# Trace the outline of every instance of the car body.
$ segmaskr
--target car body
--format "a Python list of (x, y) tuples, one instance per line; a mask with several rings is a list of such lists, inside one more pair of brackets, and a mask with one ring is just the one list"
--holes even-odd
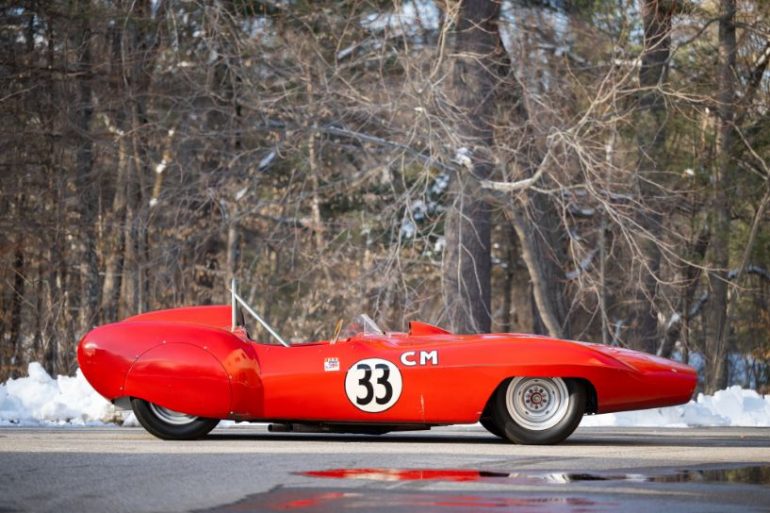
[[(520, 443), (556, 443), (570, 435), (584, 413), (601, 413), (675, 405), (689, 401), (696, 384), (696, 372), (688, 365), (622, 348), (523, 334), (491, 334), (457, 335), (423, 322), (412, 322), (407, 333), (383, 333), (364, 315), (346, 333), (331, 340), (288, 345), (254, 342), (238, 322), (234, 322), (236, 305), (188, 307), (146, 313), (94, 329), (83, 337), (78, 348), (78, 360), (84, 376), (101, 395), (119, 405), (131, 405), (143, 425), (160, 438), (197, 438), (212, 428), (219, 419), (274, 423), (274, 429), (377, 433), (452, 424), (472, 424), (480, 421), (494, 434)], [(182, 429), (192, 421), (206, 421), (197, 429)]]

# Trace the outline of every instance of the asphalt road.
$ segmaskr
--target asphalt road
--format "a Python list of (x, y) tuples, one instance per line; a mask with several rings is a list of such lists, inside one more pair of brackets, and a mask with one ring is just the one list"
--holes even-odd
[(287, 434), (267, 433), (262, 425), (215, 430), (207, 439), (191, 442), (166, 442), (155, 439), (138, 428), (0, 429), (0, 512), (157, 512), (188, 511), (405, 512), (529, 512), (538, 513), (626, 511), (688, 513), (770, 511), (770, 429), (715, 428), (705, 429), (581, 429), (559, 446), (517, 446), (500, 441), (478, 428), (442, 428), (427, 432), (366, 436)]

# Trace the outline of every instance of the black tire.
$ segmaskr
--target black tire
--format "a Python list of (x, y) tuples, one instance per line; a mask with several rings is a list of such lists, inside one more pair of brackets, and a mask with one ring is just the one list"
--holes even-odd
[(501, 427), (505, 438), (517, 444), (543, 445), (560, 443), (572, 434), (579, 424), (585, 412), (587, 401), (587, 393), (585, 384), (581, 380), (556, 378), (514, 378), (497, 388), (493, 402), (493, 417), (497, 425)]
[(131, 398), (132, 409), (138, 421), (148, 432), (157, 437), (166, 440), (189, 440), (201, 438), (215, 428), (220, 420), (189, 416), (185, 415), (138, 398)]
[(495, 420), (491, 417), (483, 417), (478, 421), (484, 428), (492, 434), (499, 438), (506, 439), (506, 437), (502, 429), (496, 424)]

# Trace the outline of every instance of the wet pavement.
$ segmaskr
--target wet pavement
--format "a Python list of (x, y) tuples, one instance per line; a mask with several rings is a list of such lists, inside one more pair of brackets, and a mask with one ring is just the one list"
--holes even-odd
[(614, 512), (622, 510), (622, 503), (610, 500), (597, 500), (585, 497), (569, 496), (508, 495), (487, 493), (422, 493), (391, 491), (353, 491), (341, 489), (329, 489), (309, 490), (284, 488), (252, 496), (234, 504), (207, 510), (211, 513), (286, 511), (324, 513), (361, 512), (378, 513), (382, 512), (473, 513), (486, 511), (505, 512), (561, 513), (576, 512)]
[[(320, 479), (365, 480), (393, 483), (406, 482), (430, 482), (465, 483), (452, 492), (399, 489), (366, 488), (362, 489), (314, 487), (278, 487), (265, 493), (255, 494), (231, 504), (209, 509), (204, 513), (219, 513), (285, 511), (325, 513), (351, 512), (392, 513), (408, 512), (449, 513), (483, 512), (582, 513), (628, 511), (651, 512), (673, 507), (679, 512), (729, 511), (735, 508), (741, 511), (770, 511), (769, 491), (755, 486), (770, 487), (770, 464), (697, 469), (669, 470), (654, 469), (649, 472), (618, 473), (501, 472), (472, 469), (412, 469), (366, 468), (333, 469), (299, 472), (303, 476)], [(744, 494), (757, 494), (757, 504), (731, 505), (716, 497), (716, 502), (710, 501), (701, 486), (713, 483), (732, 485), (753, 485), (742, 489)], [(688, 483), (695, 486), (681, 487), (654, 485), (621, 490), (615, 493), (611, 490), (598, 490), (589, 486), (574, 487), (567, 493), (560, 491), (565, 484), (611, 482), (644, 483)], [(512, 486), (510, 490), (461, 489), (476, 483)]]
[(207, 439), (191, 442), (164, 442), (153, 438), (140, 429), (110, 428), (86, 429), (0, 429), (0, 511), (199, 512), (268, 512), (272, 511), (362, 513), (440, 512), (445, 513), (483, 512), (582, 513), (617, 511), (696, 513), (770, 512), (770, 429), (713, 428), (709, 429), (629, 429), (597, 428), (581, 429), (560, 446), (518, 446), (502, 442), (478, 428), (446, 428), (420, 433), (400, 433), (382, 436), (267, 433), (262, 425), (217, 430)]

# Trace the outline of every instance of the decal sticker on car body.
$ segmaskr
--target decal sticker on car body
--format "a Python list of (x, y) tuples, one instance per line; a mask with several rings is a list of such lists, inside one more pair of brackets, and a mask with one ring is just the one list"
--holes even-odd
[(425, 366), (429, 364), (434, 366), (439, 364), (438, 351), (436, 350), (432, 350), (430, 351), (407, 351), (401, 354), (400, 359), (401, 363), (405, 366), (411, 367), (419, 365), (420, 366)]
[(357, 362), (350, 367), (346, 374), (345, 391), (349, 401), (357, 408), (368, 413), (378, 413), (387, 410), (397, 402), (401, 395), (403, 385), (401, 373), (397, 366), (388, 360), (377, 358), (369, 358)]

